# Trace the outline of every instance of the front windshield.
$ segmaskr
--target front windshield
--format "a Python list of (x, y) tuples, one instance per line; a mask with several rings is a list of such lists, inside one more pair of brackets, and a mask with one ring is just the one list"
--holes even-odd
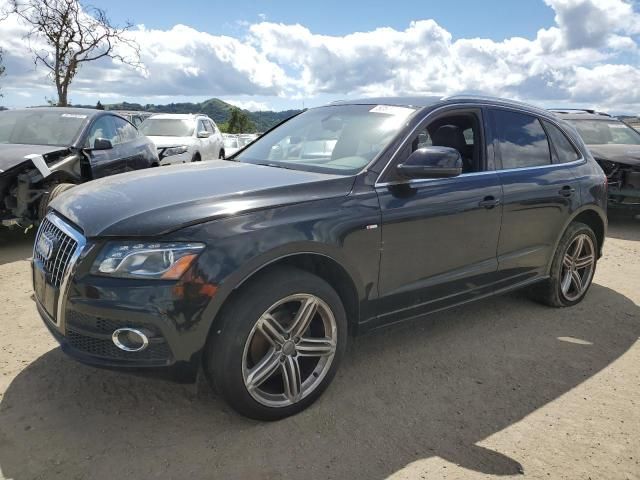
[(140, 126), (140, 131), (147, 136), (169, 136), (184, 137), (191, 136), (194, 131), (194, 122), (181, 119), (171, 119), (149, 118), (144, 120)]
[(357, 173), (379, 154), (403, 127), (415, 110), (411, 108), (379, 105), (341, 105), (323, 107), (309, 110), (293, 118), (274, 130), (262, 136), (244, 149), (234, 160), (247, 163), (264, 164), (286, 168), (346, 175)]
[(50, 110), (34, 110), (6, 111), (0, 112), (0, 144), (19, 144), (53, 146), (66, 146), (74, 144), (90, 114), (69, 113), (52, 107)]
[(640, 145), (640, 134), (622, 122), (614, 120), (572, 120), (571, 122), (578, 131), (586, 145), (622, 144), (627, 145)]

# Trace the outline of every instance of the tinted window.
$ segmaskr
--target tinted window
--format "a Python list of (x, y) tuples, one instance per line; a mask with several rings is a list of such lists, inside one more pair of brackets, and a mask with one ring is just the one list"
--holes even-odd
[(554, 163), (565, 163), (574, 161), (580, 158), (580, 156), (566, 136), (554, 125), (545, 121), (543, 123), (553, 145), (555, 150), (554, 159)]
[(115, 138), (113, 144), (119, 144), (129, 142), (137, 138), (138, 134), (137, 130), (128, 122), (123, 119), (116, 117), (112, 117), (115, 125)]
[(499, 110), (494, 110), (493, 114), (503, 169), (530, 167), (551, 164), (551, 159), (549, 145), (546, 135), (539, 120), (532, 116), (515, 112)]
[(90, 128), (86, 144), (88, 148), (92, 148), (94, 146), (95, 140), (99, 138), (108, 140), (114, 144), (116, 133), (112, 115), (104, 115), (97, 119)]

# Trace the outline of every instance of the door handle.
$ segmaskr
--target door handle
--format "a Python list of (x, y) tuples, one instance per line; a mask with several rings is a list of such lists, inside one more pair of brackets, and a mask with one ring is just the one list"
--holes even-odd
[(487, 209), (491, 209), (495, 207), (500, 204), (500, 200), (495, 198), (494, 196), (488, 196), (483, 199), (483, 200), (479, 202), (479, 206), (483, 207)]
[(567, 186), (563, 186), (559, 191), (559, 193), (561, 196), (568, 197), (572, 196), (576, 189), (570, 186), (566, 185)]

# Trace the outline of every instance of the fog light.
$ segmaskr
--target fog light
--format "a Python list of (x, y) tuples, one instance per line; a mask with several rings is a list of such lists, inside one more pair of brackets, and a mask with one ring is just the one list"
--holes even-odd
[(114, 331), (112, 335), (112, 342), (120, 349), (129, 352), (138, 352), (147, 348), (149, 342), (147, 336), (139, 330), (131, 328), (121, 328)]

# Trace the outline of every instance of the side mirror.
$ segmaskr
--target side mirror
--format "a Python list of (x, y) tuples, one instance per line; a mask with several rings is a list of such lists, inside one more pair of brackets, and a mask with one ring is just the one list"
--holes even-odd
[(208, 138), (211, 136), (211, 132), (204, 130), (205, 131), (200, 131), (197, 133), (197, 137), (200, 138)]
[(463, 163), (460, 153), (455, 149), (447, 147), (437, 147), (433, 146), (418, 149), (411, 154), (404, 163), (398, 164), (396, 168), (397, 172), (403, 177), (411, 179), (416, 178), (443, 178), (459, 176), (462, 172)]
[(96, 138), (94, 142), (93, 149), (94, 150), (108, 150), (113, 148), (113, 146), (110, 140), (102, 138)]

